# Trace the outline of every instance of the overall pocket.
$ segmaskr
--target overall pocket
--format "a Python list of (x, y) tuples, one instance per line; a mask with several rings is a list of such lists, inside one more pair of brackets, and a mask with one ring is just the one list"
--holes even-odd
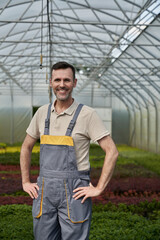
[[(73, 223), (82, 223), (86, 221), (91, 218), (92, 203), (91, 198), (87, 198), (84, 203), (81, 203), (82, 199), (82, 198), (75, 200), (73, 197), (73, 193), (70, 193), (70, 192), (65, 181), (64, 180), (66, 196), (67, 204), (67, 208), (68, 216), (69, 220)], [(85, 180), (77, 179), (76, 182), (76, 186), (74, 189), (78, 187), (84, 186), (88, 186), (89, 184), (87, 179), (87, 181)]]
[(68, 148), (67, 146), (49, 145), (45, 144), (43, 148), (43, 168), (51, 170), (63, 171), (67, 169), (67, 163), (66, 158), (68, 155)]
[(37, 183), (39, 187), (38, 196), (38, 198), (33, 200), (32, 212), (32, 216), (35, 218), (40, 218), (42, 214), (43, 206), (43, 197), (44, 183), (44, 179), (43, 177), (42, 181), (38, 180)]

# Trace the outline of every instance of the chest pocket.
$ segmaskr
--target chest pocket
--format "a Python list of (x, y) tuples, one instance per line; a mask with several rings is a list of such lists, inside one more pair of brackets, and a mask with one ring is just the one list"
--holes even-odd
[(66, 159), (68, 155), (68, 146), (63, 146), (51, 145), (45, 144), (43, 147), (43, 151), (41, 153), (40, 157), (41, 167), (48, 170), (52, 170), (63, 171), (67, 170), (67, 163)]

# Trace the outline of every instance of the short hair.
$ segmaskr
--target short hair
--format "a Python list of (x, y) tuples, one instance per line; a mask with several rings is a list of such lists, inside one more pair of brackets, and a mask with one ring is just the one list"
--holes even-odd
[(64, 61), (60, 61), (62, 62), (58, 62), (53, 65), (51, 69), (51, 74), (53, 70), (64, 69), (71, 68), (73, 75), (73, 81), (75, 78), (75, 70), (74, 66)]

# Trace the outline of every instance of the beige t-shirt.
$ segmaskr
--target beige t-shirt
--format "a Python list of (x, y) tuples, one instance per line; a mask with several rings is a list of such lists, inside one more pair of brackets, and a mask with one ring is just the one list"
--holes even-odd
[[(72, 138), (73, 138), (76, 155), (77, 160), (77, 164), (78, 170), (89, 170), (90, 166), (89, 159), (89, 153), (90, 139), (94, 142), (101, 139), (105, 136), (109, 135), (109, 133), (106, 129), (102, 121), (97, 114), (95, 110), (85, 105), (84, 105), (78, 117), (72, 133)], [(65, 135), (68, 126), (73, 116), (78, 105), (78, 103), (74, 101), (72, 105), (67, 109), (63, 112), (59, 114), (56, 113), (54, 106), (53, 103), (51, 109), (50, 124), (50, 128), (49, 135), (61, 136)], [(29, 126), (26, 131), (32, 138), (38, 139), (44, 134), (44, 130), (45, 120), (47, 116), (48, 104), (39, 108), (33, 117), (31, 121)]]

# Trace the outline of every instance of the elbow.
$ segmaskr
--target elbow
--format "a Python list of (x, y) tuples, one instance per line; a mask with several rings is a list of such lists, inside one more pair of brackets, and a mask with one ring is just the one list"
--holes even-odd
[(26, 154), (31, 154), (32, 150), (32, 146), (29, 145), (24, 142), (22, 145), (21, 150), (21, 155)]
[(113, 159), (114, 157), (115, 161), (117, 161), (119, 154), (119, 153), (116, 147), (113, 154)]
[(117, 149), (116, 150), (116, 154), (115, 152), (116, 158), (117, 159), (118, 159), (119, 153)]

